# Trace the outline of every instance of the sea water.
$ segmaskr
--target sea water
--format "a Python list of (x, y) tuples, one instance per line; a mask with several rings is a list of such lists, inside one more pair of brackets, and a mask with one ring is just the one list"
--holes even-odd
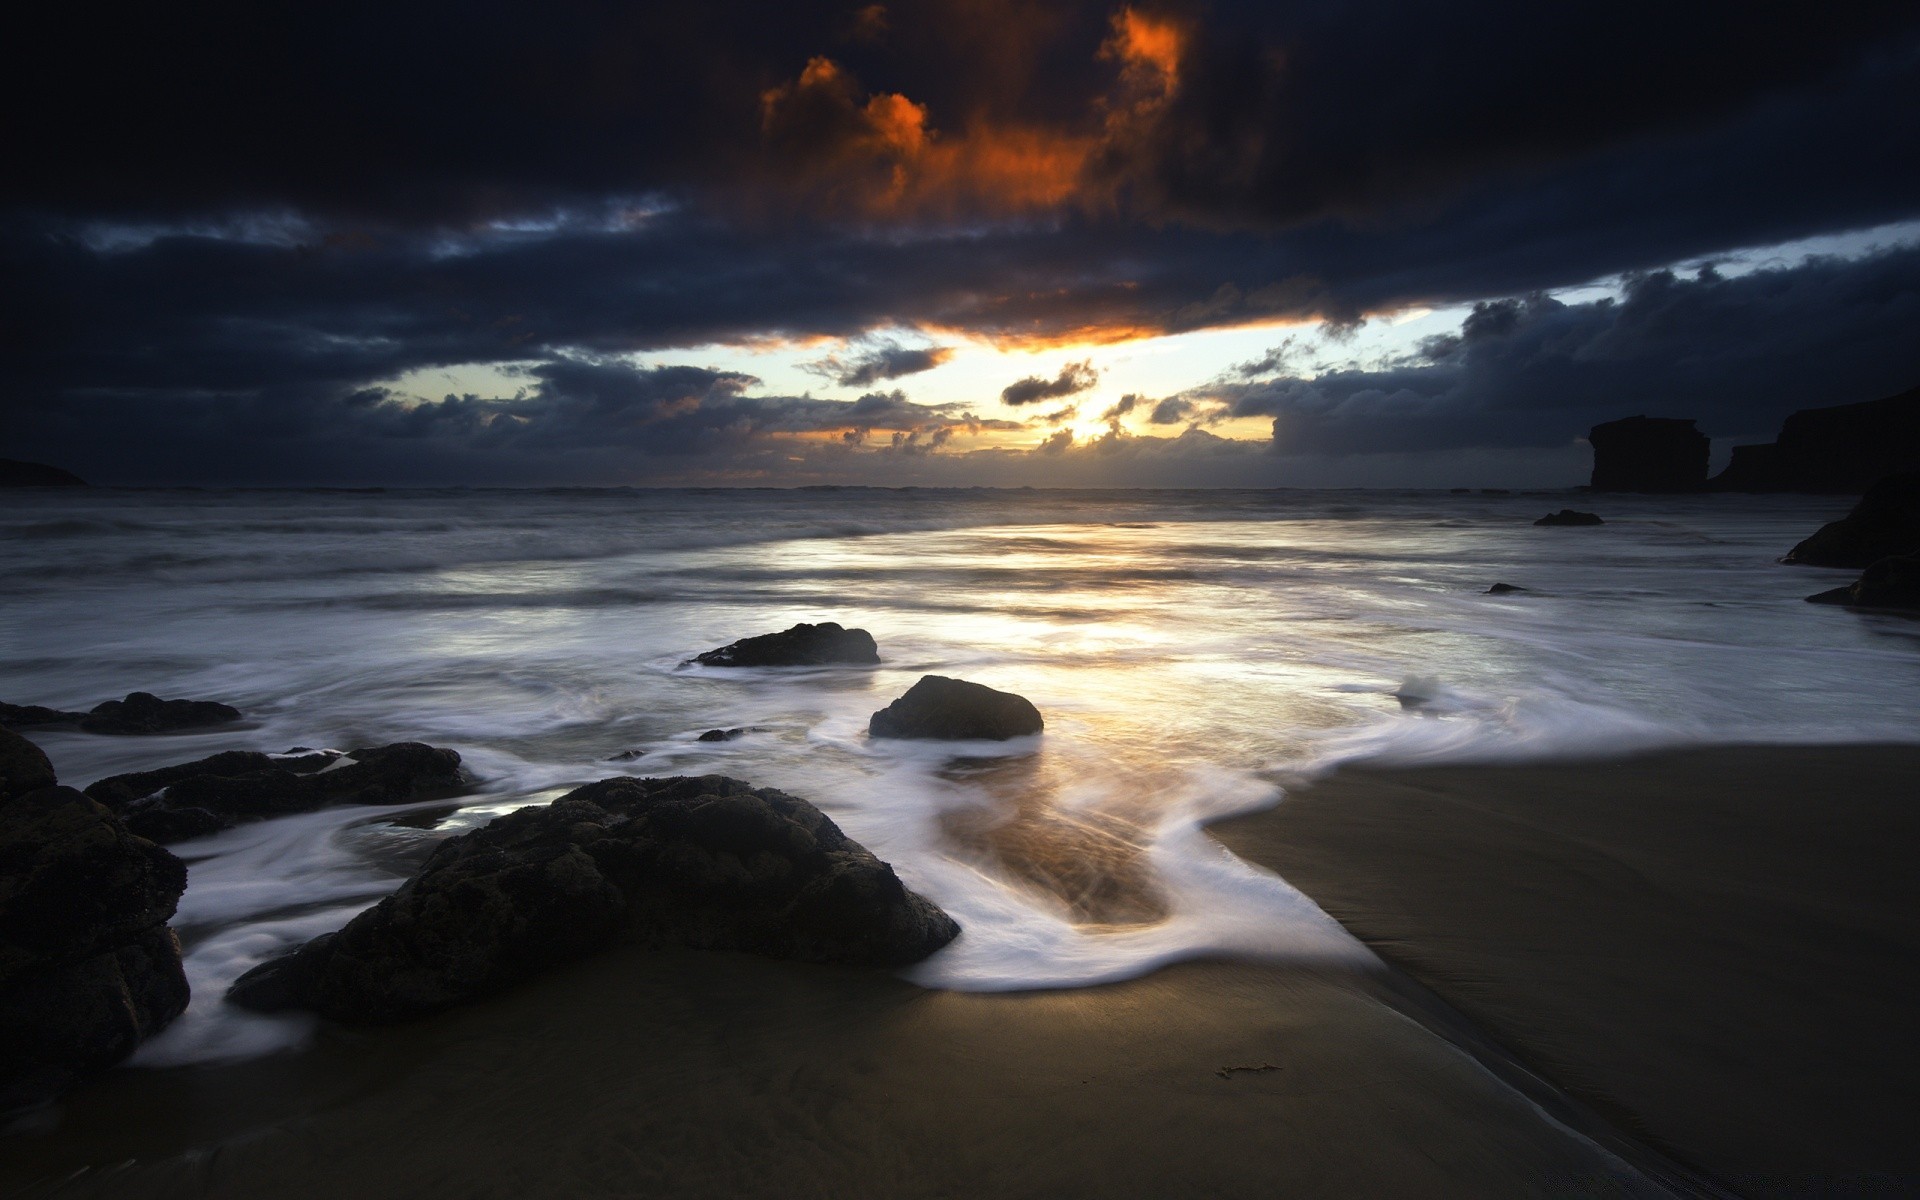
[[(808, 797), (963, 924), (964, 936), (911, 973), (929, 987), (996, 989), (1088, 985), (1202, 953), (1357, 962), (1366, 952), (1285, 881), (1235, 859), (1200, 831), (1206, 821), (1276, 803), (1285, 784), (1346, 761), (1417, 763), (1601, 754), (1691, 742), (1920, 740), (1920, 623), (1803, 603), (1850, 575), (1777, 565), (1777, 557), (1848, 503), (1814, 497), (1592, 497), (1607, 525), (1540, 529), (1531, 521), (1576, 497), (1405, 492), (808, 489), (308, 492), (91, 491), (14, 493), (0, 510), (0, 700), (78, 710), (134, 690), (232, 703), (248, 715), (242, 728), (157, 738), (32, 730), (69, 785), (230, 749), (344, 748), (415, 739), (457, 749), (477, 780), (472, 796), (433, 804), (331, 810), (243, 826), (173, 848), (191, 867), (177, 919), (195, 995), (191, 1010), (135, 1060), (159, 1065), (254, 1055), (299, 1041), (302, 1019), (251, 1017), (220, 1002), (225, 986), (246, 968), (343, 922), (397, 885), (438, 841), (605, 776), (723, 773)], [(1046, 716), (1045, 734), (998, 745), (869, 741), (866, 719), (927, 673), (956, 676), (1028, 696)], [(880, 667), (731, 671), (688, 664), (691, 656), (742, 637), (825, 619), (873, 632)], [(729, 742), (696, 740), (711, 728), (747, 730)]]

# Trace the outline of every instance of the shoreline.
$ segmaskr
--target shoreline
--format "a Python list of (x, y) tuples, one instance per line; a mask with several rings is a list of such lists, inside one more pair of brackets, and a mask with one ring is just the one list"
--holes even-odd
[[(1571, 762), (1405, 768), (1347, 766), (1295, 788), (1276, 808), (1219, 821), (1208, 830), (1241, 857), (1277, 870), (1383, 957), (1385, 971), (1213, 959), (1183, 962), (1125, 982), (1068, 990), (998, 993), (930, 992), (884, 972), (817, 967), (722, 953), (609, 951), (482, 1002), (409, 1024), (364, 1030), (325, 1026), (305, 1050), (224, 1066), (116, 1070), (69, 1096), (46, 1129), (0, 1137), (0, 1191), (19, 1196), (789, 1196), (1488, 1196), (1843, 1195), (1910, 1178), (1913, 1095), (1883, 1064), (1899, 1062), (1917, 953), (1904, 855), (1920, 825), (1903, 787), (1920, 774), (1920, 746), (1713, 746)], [(1835, 1040), (1877, 1055), (1869, 1066), (1832, 1052)], [(1880, 948), (1832, 941), (1836, 922)], [(1781, 1083), (1808, 1075), (1821, 1084), (1798, 1095)]]
[(1293, 787), (1276, 808), (1219, 822), (1209, 831), (1239, 856), (1279, 872), (1385, 959), (1452, 1008), (1514, 1059), (1643, 1144), (1741, 1195), (1890, 1194), (1920, 1185), (1920, 1154), (1909, 1134), (1920, 1118), (1920, 1090), (1888, 1064), (1915, 1060), (1910, 1001), (1920, 984), (1920, 886), (1907, 858), (1920, 833), (1920, 807), (1909, 796), (1920, 771), (1920, 745), (1728, 745), (1664, 749), (1619, 757), (1489, 765), (1344, 767)]

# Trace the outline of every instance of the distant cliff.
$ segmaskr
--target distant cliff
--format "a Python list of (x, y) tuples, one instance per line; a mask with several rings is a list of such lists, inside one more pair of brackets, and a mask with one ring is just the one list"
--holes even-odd
[(1588, 432), (1588, 440), (1595, 452), (1591, 486), (1594, 491), (1667, 493), (1701, 491), (1707, 483), (1710, 439), (1696, 429), (1694, 420), (1637, 416), (1597, 425)]
[(0, 459), (0, 487), (82, 487), (87, 486), (84, 480), (63, 469), (43, 464), (6, 459)]
[(1707, 485), (1714, 490), (1744, 492), (1790, 491), (1858, 495), (1877, 480), (1897, 472), (1920, 469), (1920, 386), (1897, 395), (1873, 401), (1797, 411), (1786, 418), (1774, 443), (1734, 447), (1730, 465)]

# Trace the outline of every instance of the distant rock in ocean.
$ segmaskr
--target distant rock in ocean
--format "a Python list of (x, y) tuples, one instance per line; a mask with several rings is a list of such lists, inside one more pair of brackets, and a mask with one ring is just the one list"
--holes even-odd
[(208, 835), (244, 822), (343, 805), (382, 805), (443, 798), (464, 792), (471, 784), (455, 751), (411, 742), (345, 752), (323, 751), (274, 756), (256, 752), (232, 751), (169, 767), (105, 778), (87, 786), (86, 794), (117, 812), (134, 832), (162, 843)]
[(44, 464), (7, 459), (0, 459), (0, 487), (89, 487), (83, 479), (63, 469)]
[(227, 724), (241, 719), (242, 713), (233, 707), (213, 701), (165, 700), (147, 692), (133, 692), (120, 701), (108, 701), (98, 705), (79, 721), (81, 731), (106, 734), (158, 734)]
[(1532, 523), (1536, 526), (1592, 526), (1601, 525), (1605, 523), (1597, 514), (1569, 509), (1563, 509), (1547, 515)]
[(57, 782), (44, 754), (23, 738), (0, 729), (0, 1113), (48, 1102), (85, 1074), (111, 1066), (184, 1011), (190, 996), (178, 942), (168, 923), (187, 884), (187, 868), (175, 855), (132, 833), (106, 808)]
[(1869, 488), (1846, 517), (1829, 523), (1792, 548), (1780, 561), (1791, 564), (1831, 567), (1864, 568), (1886, 557), (1920, 552), (1920, 470), (1887, 477)]
[(1886, 475), (1920, 470), (1920, 386), (1899, 394), (1866, 402), (1800, 410), (1787, 417), (1775, 442), (1734, 447), (1729, 466), (1708, 485), (1716, 491), (1859, 494)]
[(266, 1012), (303, 1007), (346, 1022), (376, 1023), (408, 1019), (490, 993), (615, 943), (739, 951), (810, 962), (896, 968), (918, 961), (957, 937), (960, 927), (936, 906), (905, 888), (894, 872), (804, 799), (721, 776), (608, 780), (577, 789), (546, 806), (526, 807), (443, 844), (400, 889), (341, 929), (242, 975), (227, 995), (236, 1004)]
[(929, 674), (917, 682), (909, 691), (870, 717), (869, 735), (876, 738), (948, 740), (1003, 740), (1042, 732), (1044, 722), (1038, 710), (1026, 698), (967, 681)]
[(700, 654), (693, 661), (707, 666), (724, 667), (766, 667), (876, 664), (880, 661), (874, 638), (864, 629), (847, 629), (834, 622), (824, 622), (817, 624), (798, 624), (784, 631), (742, 639), (720, 648)]
[(1528, 588), (1501, 582), (1497, 582), (1488, 588), (1485, 594), (1492, 595), (1503, 595), (1530, 592)]
[(1696, 428), (1695, 420), (1636, 416), (1596, 425), (1586, 435), (1595, 455), (1590, 488), (1602, 492), (1681, 493), (1703, 490), (1709, 469), (1710, 439)]

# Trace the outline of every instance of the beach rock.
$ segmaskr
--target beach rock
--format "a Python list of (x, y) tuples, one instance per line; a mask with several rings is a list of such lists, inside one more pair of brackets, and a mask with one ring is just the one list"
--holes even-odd
[(186, 1009), (189, 993), (177, 940), (167, 924), (186, 885), (187, 869), (173, 854), (131, 833), (110, 811), (69, 787), (47, 786), (0, 802), (0, 1112), (47, 1102), (84, 1074), (116, 1063)]
[(798, 624), (782, 632), (746, 638), (697, 656), (693, 661), (711, 667), (770, 667), (850, 664), (863, 665), (876, 664), (880, 661), (874, 639), (864, 629), (846, 629), (832, 621), (816, 624)]
[(239, 720), (242, 715), (239, 710), (218, 702), (185, 700), (163, 700), (151, 693), (135, 692), (120, 701), (107, 701), (95, 707), (80, 721), (79, 726), (83, 731), (102, 734), (158, 734), (225, 724)]
[(1488, 588), (1485, 594), (1492, 595), (1502, 595), (1528, 592), (1530, 589), (1515, 585), (1497, 582)]
[(1853, 584), (1807, 597), (1808, 602), (1836, 604), (1862, 608), (1920, 612), (1920, 554), (1887, 557), (1869, 566)]
[(1597, 514), (1569, 509), (1563, 509), (1535, 521), (1534, 526), (1592, 526), (1601, 525), (1605, 523)]
[(1816, 566), (1865, 568), (1884, 558), (1920, 552), (1920, 472), (1909, 472), (1884, 478), (1869, 488), (1846, 517), (1827, 524), (1791, 549), (1781, 562)]
[(705, 743), (724, 742), (734, 740), (746, 734), (748, 730), (744, 728), (732, 728), (728, 729), (710, 729), (697, 736), (696, 741)]
[(0, 459), (0, 487), (84, 487), (89, 486), (81, 478), (63, 469), (44, 464), (7, 459)]
[(639, 749), (628, 749), (609, 756), (605, 761), (612, 762), (624, 762), (635, 761), (645, 756), (647, 752)]
[(1595, 455), (1590, 488), (1602, 492), (1680, 493), (1703, 490), (1708, 476), (1710, 439), (1698, 430), (1692, 419), (1654, 418), (1640, 415), (1593, 426), (1586, 435)]
[(0, 727), (13, 729), (75, 725), (87, 718), (87, 713), (66, 712), (37, 705), (16, 705), (0, 702)]
[(870, 717), (869, 735), (880, 738), (959, 740), (1002, 740), (1042, 732), (1043, 720), (1037, 709), (1026, 698), (967, 681), (932, 675), (923, 677), (907, 693)]
[(117, 812), (134, 832), (162, 843), (207, 835), (243, 822), (343, 805), (387, 805), (447, 797), (467, 790), (470, 782), (455, 751), (409, 742), (345, 752), (322, 751), (282, 756), (236, 750), (165, 768), (110, 777), (87, 786), (86, 794)]
[(444, 843), (400, 889), (341, 929), (242, 975), (227, 995), (236, 1004), (266, 1012), (299, 1006), (348, 1022), (378, 1023), (410, 1018), (500, 990), (542, 970), (618, 942), (738, 951), (811, 962), (895, 967), (920, 960), (958, 936), (958, 927), (943, 911), (903, 886), (894, 872), (804, 799), (721, 776), (655, 779), (612, 778), (577, 789), (549, 805), (524, 808)]
[(1789, 491), (1855, 495), (1889, 474), (1920, 470), (1920, 386), (1899, 394), (1866, 402), (1800, 410), (1787, 416), (1774, 443), (1735, 447), (1727, 469), (1710, 482), (1713, 490), (1759, 492)]
[(16, 796), (56, 785), (56, 776), (50, 761), (39, 747), (27, 739), (5, 729), (0, 729), (0, 805)]

